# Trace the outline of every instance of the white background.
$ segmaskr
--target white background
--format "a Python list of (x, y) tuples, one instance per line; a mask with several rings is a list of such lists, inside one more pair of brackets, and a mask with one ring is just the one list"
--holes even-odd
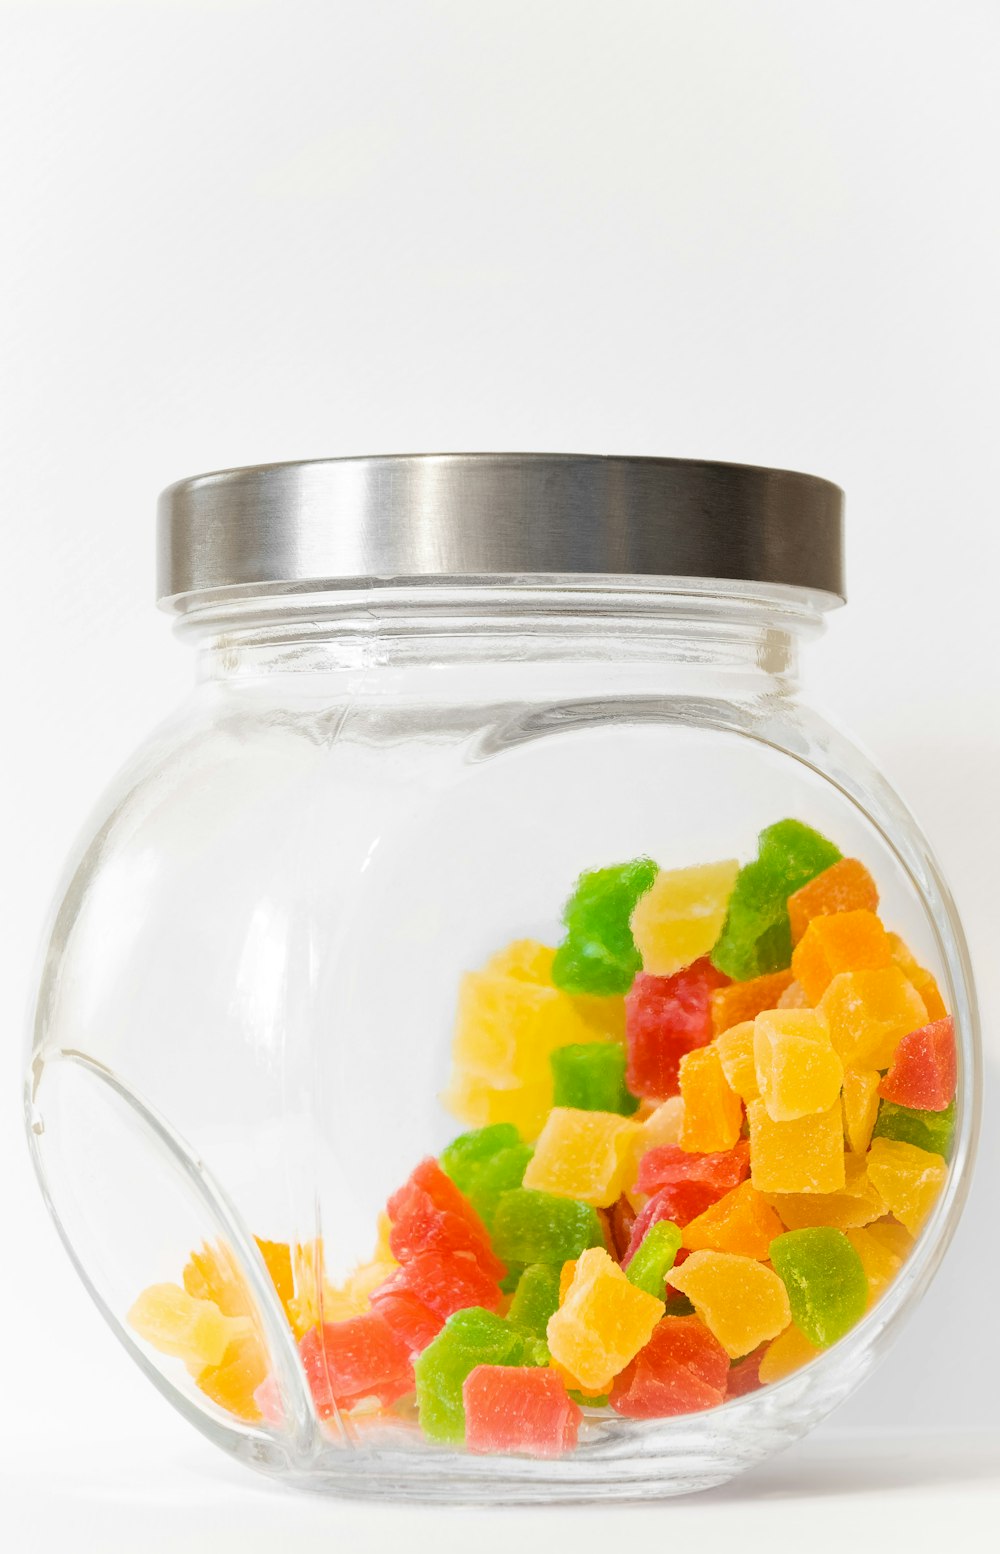
[(582, 1550), (619, 1538), (765, 1548), (783, 1534), (831, 1548), (861, 1535), (934, 1549), (1000, 1512), (997, 1348), (996, 1095), (988, 1095), (980, 1175), (948, 1265), (881, 1372), (805, 1446), (726, 1491), (659, 1509), (579, 1513), (397, 1512), (284, 1496), (226, 1461), (172, 1414), (125, 1359), (76, 1284), (31, 1180), (19, 1120), (23, 1035), (41, 931), (64, 853), (109, 774), (184, 688), (191, 664), (152, 604), (153, 498), (168, 480), (209, 467), (330, 453), (499, 448), (693, 455), (793, 466), (833, 477), (848, 490), (849, 602), (807, 664), (810, 692), (861, 736), (916, 809), (952, 882), (971, 940), (994, 1076), (1000, 1060), (996, 814), (1000, 777), (997, 654), (998, 209), (1000, 7), (988, 0), (356, 0), (124, 0), (106, 4), (0, 0), (0, 534), (5, 582), (0, 1147), (0, 1322), (0, 1530), (24, 1548), (258, 1550), (295, 1538), (302, 1548), (504, 1548), (570, 1536)]

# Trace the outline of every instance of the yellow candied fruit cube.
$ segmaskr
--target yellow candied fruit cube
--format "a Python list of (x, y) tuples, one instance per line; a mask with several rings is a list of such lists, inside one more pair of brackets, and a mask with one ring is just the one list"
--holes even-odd
[(471, 1076), (485, 1079), (501, 1087), (550, 1078), (549, 1054), (558, 1046), (591, 1042), (603, 1038), (578, 1013), (570, 997), (555, 988), (538, 985), (516, 977), (502, 977), (473, 971), (462, 978), (452, 1056), (456, 1069)]
[(881, 1245), (902, 1261), (906, 1260), (914, 1244), (914, 1237), (902, 1224), (892, 1219), (884, 1219), (867, 1226), (868, 1233)]
[(812, 918), (793, 952), (792, 967), (795, 979), (802, 987), (811, 1004), (815, 1006), (834, 977), (841, 973), (882, 969), (892, 965), (892, 949), (888, 935), (876, 914), (868, 910), (856, 910)]
[(895, 1252), (877, 1237), (872, 1235), (869, 1228), (856, 1227), (846, 1230), (848, 1239), (861, 1260), (869, 1286), (868, 1308), (872, 1306), (892, 1281), (902, 1265), (903, 1257)]
[(832, 1042), (847, 1068), (884, 1070), (890, 1066), (899, 1042), (903, 1036), (922, 1027), (927, 1021), (926, 1005), (897, 966), (877, 970), (840, 973), (834, 978), (824, 992), (819, 1008), (827, 1023)]
[(685, 1151), (709, 1153), (724, 1151), (733, 1147), (741, 1134), (743, 1112), (741, 1100), (727, 1083), (718, 1052), (713, 1044), (688, 1052), (679, 1064), (679, 1085), (684, 1107), (680, 1144)]
[(758, 1087), (769, 1116), (775, 1121), (790, 1121), (827, 1110), (839, 1100), (843, 1079), (843, 1065), (833, 1047), (825, 1024), (813, 1010), (768, 1010), (757, 1016), (754, 1023), (754, 1060)]
[(536, 1138), (552, 1105), (552, 1079), (513, 1084), (503, 1087), (460, 1071), (454, 1071), (447, 1090), (442, 1094), (442, 1104), (469, 1127), (481, 1127), (500, 1122), (513, 1124), (528, 1142)]
[(851, 1150), (861, 1155), (867, 1150), (878, 1113), (879, 1103), (878, 1089), (881, 1077), (878, 1071), (873, 1069), (849, 1069), (845, 1072), (842, 1096), (845, 1136)]
[(771, 1267), (754, 1258), (720, 1251), (693, 1251), (680, 1267), (670, 1270), (670, 1285), (688, 1297), (699, 1316), (732, 1358), (742, 1357), (782, 1332), (792, 1319), (785, 1285)]
[(946, 1016), (947, 1010), (934, 975), (918, 963), (909, 948), (899, 935), (890, 932), (889, 937), (892, 948), (893, 959), (916, 990), (926, 1006), (928, 1022), (934, 1022)]
[(749, 1181), (744, 1181), (683, 1227), (683, 1246), (691, 1251), (708, 1250), (727, 1252), (762, 1260), (769, 1259), (771, 1240), (782, 1234), (785, 1227), (765, 1197), (757, 1191)]
[(718, 1054), (725, 1078), (731, 1089), (744, 1101), (757, 1099), (760, 1093), (758, 1085), (754, 1060), (754, 1020), (748, 1020), (732, 1026), (714, 1039), (713, 1045)]
[(768, 1200), (789, 1230), (826, 1226), (842, 1229), (865, 1226), (878, 1219), (887, 1212), (885, 1203), (868, 1178), (866, 1156), (849, 1153), (844, 1156), (844, 1187), (834, 1193), (772, 1194)]
[(644, 1154), (651, 1149), (666, 1145), (679, 1146), (683, 1122), (684, 1108), (682, 1098), (678, 1095), (659, 1103), (650, 1103), (651, 1109), (643, 1119), (638, 1116), (632, 1119), (640, 1123), (639, 1133), (633, 1139), (629, 1166), (626, 1176), (624, 1191), (633, 1207), (637, 1208), (647, 1201), (647, 1195), (639, 1193), (635, 1185), (640, 1162)]
[(770, 1344), (760, 1363), (759, 1377), (762, 1384), (771, 1384), (782, 1379), (818, 1356), (822, 1351), (815, 1347), (793, 1323)]
[(575, 1199), (595, 1207), (609, 1207), (620, 1196), (628, 1176), (635, 1142), (641, 1131), (640, 1125), (618, 1114), (557, 1107), (552, 1109), (543, 1127), (523, 1180), (524, 1187)]
[(158, 1351), (183, 1360), (194, 1369), (219, 1365), (229, 1345), (238, 1339), (253, 1334), (253, 1323), (249, 1317), (226, 1317), (214, 1302), (194, 1297), (176, 1283), (161, 1283), (149, 1287), (142, 1292), (127, 1314), (127, 1321), (136, 1333)]
[(725, 918), (728, 901), (739, 870), (739, 862), (728, 860), (723, 862), (658, 873), (650, 889), (641, 896), (632, 913), (631, 930), (646, 973), (668, 976), (710, 951), (719, 936)]
[(556, 950), (533, 939), (515, 940), (493, 955), (484, 965), (483, 975), (512, 978), (544, 986), (552, 986), (551, 972)]
[(200, 1250), (192, 1251), (182, 1273), (183, 1288), (194, 1298), (214, 1302), (226, 1317), (249, 1316), (253, 1310), (253, 1300), (237, 1257), (227, 1243), (220, 1241), (214, 1244), (203, 1243)]
[(804, 990), (798, 982), (792, 981), (779, 998), (777, 1007), (782, 1009), (791, 1008), (804, 1008), (809, 1007), (809, 1001)]
[(747, 1109), (750, 1142), (751, 1178), (754, 1186), (764, 1194), (836, 1193), (845, 1186), (845, 1176), (842, 1119), (839, 1100), (826, 1111), (789, 1121), (776, 1122), (769, 1116), (762, 1100), (749, 1102)]
[(869, 1177), (891, 1212), (912, 1234), (916, 1235), (933, 1206), (947, 1176), (947, 1165), (943, 1157), (903, 1141), (884, 1138), (874, 1138), (867, 1156)]
[(248, 1421), (255, 1421), (261, 1419), (261, 1411), (253, 1395), (269, 1373), (266, 1350), (256, 1337), (248, 1337), (238, 1340), (228, 1348), (220, 1364), (202, 1369), (194, 1379), (200, 1390), (219, 1406)]
[(665, 1309), (663, 1302), (633, 1285), (605, 1250), (596, 1248), (584, 1251), (578, 1260), (565, 1298), (547, 1324), (547, 1343), (555, 1364), (589, 1391), (603, 1394), (617, 1375), (648, 1342)]

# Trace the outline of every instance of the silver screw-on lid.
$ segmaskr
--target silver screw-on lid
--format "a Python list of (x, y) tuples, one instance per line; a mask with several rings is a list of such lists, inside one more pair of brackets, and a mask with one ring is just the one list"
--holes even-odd
[(236, 589), (246, 593), (446, 577), (609, 575), (717, 579), (806, 588), (843, 600), (842, 530), (843, 492), (825, 479), (785, 470), (685, 459), (551, 454), (486, 453), (363, 457), (261, 465), (201, 475), (175, 483), (159, 497), (158, 592), (161, 603), (183, 610), (197, 596)]

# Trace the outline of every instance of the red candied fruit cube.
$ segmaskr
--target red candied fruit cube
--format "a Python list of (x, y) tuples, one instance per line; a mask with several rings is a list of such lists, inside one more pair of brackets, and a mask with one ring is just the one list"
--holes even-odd
[(706, 955), (680, 971), (665, 977), (639, 973), (626, 997), (626, 1035), (628, 1054), (626, 1077), (628, 1089), (635, 1095), (663, 1099), (679, 1093), (678, 1070), (681, 1059), (689, 1052), (708, 1043), (712, 1039), (711, 994), (729, 983), (730, 979), (716, 969)]
[(727, 1381), (726, 1400), (745, 1395), (760, 1388), (761, 1384), (759, 1373), (760, 1365), (768, 1345), (763, 1343), (759, 1348), (738, 1362), (730, 1366)]
[(445, 1318), (434, 1313), (421, 1301), (407, 1293), (387, 1293), (382, 1286), (371, 1295), (371, 1304), (404, 1342), (411, 1357), (420, 1352), (433, 1340), (444, 1325)]
[(904, 1036), (898, 1043), (891, 1066), (879, 1085), (879, 1094), (893, 1103), (917, 1110), (944, 1111), (955, 1095), (957, 1076), (957, 1061), (953, 1018), (948, 1016)]
[[(690, 1152), (674, 1145), (658, 1146), (646, 1152), (640, 1159), (637, 1182), (640, 1191), (652, 1194), (668, 1188), (686, 1188), (692, 1190), (691, 1202), (695, 1201), (695, 1188), (700, 1192), (702, 1206), (694, 1211), (699, 1213), (740, 1184), (748, 1176), (750, 1168), (750, 1154), (748, 1141), (740, 1139), (731, 1150), (709, 1153)], [(688, 1200), (681, 1194), (677, 1202), (686, 1206)]]
[(715, 1407), (725, 1400), (730, 1367), (729, 1358), (722, 1346), (697, 1317), (667, 1317), (657, 1325), (649, 1342), (615, 1380), (610, 1396), (610, 1405), (620, 1415), (636, 1418), (666, 1417)]
[(388, 1199), (387, 1212), (391, 1223), (390, 1248), (398, 1261), (404, 1262), (417, 1253), (433, 1250), (472, 1253), (486, 1274), (499, 1280), (505, 1276), (506, 1269), (493, 1252), (487, 1228), (472, 1205), (442, 1170), (433, 1157), (427, 1157), (416, 1166), (405, 1184)]
[(413, 1256), (387, 1279), (372, 1296), (373, 1306), (377, 1306), (383, 1296), (404, 1294), (413, 1298), (444, 1320), (456, 1311), (473, 1306), (480, 1306), (492, 1311), (498, 1310), (503, 1299), (499, 1284), (485, 1272), (471, 1255), (430, 1251)]
[(340, 1322), (324, 1324), (310, 1329), (299, 1343), (300, 1357), (319, 1417), (330, 1418), (336, 1406), (350, 1406), (364, 1398), (375, 1397), (386, 1407), (413, 1388), (414, 1381), (408, 1346), (376, 1310)]
[(463, 1385), (463, 1401), (466, 1421), (465, 1446), (472, 1453), (523, 1452), (541, 1458), (554, 1458), (575, 1447), (582, 1411), (568, 1396), (562, 1380), (555, 1371), (546, 1368), (479, 1365), (467, 1376)]

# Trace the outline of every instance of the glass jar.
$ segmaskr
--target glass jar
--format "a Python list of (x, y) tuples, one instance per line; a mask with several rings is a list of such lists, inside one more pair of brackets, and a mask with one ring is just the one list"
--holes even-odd
[[(42, 1189), (74, 1265), (121, 1342), (164, 1395), (212, 1440), (266, 1472), (340, 1493), (432, 1499), (524, 1500), (672, 1494), (719, 1483), (805, 1433), (866, 1377), (929, 1282), (957, 1223), (973, 1155), (979, 1088), (975, 1003), (961, 928), (923, 837), (879, 771), (798, 696), (798, 652), (841, 598), (841, 492), (826, 482), (785, 472), (670, 460), (469, 455), (332, 461), (227, 472), (175, 485), (160, 500), (160, 594), (197, 656), (196, 687), (113, 782), (71, 865), (51, 929), (34, 1021), (27, 1091), (28, 1134)], [(911, 991), (930, 975), (956, 1022), (959, 1070), (953, 1151), (941, 1191), (895, 1275), (847, 1334), (770, 1385), (681, 1414), (636, 1419), (583, 1395), (573, 1405), (577, 1447), (547, 1461), (513, 1447), (482, 1453), (423, 1435), (408, 1386), (331, 1382), (324, 1334), (380, 1307), (377, 1291), (398, 1273), (384, 1206), (417, 1165), (467, 1127), (507, 1120), (510, 1096), (467, 1084), (457, 1120), (444, 1103), (461, 980), (511, 944), (558, 945), (561, 908), (581, 871), (647, 856), (666, 870), (755, 855), (757, 833), (788, 816), (808, 824), (870, 870)], [(616, 1265), (643, 1195), (632, 1176), (630, 1197), (598, 1205), (604, 1258)], [(550, 953), (530, 995), (566, 1011), (581, 1048), (578, 995), (554, 987)], [(659, 1113), (660, 1141), (681, 1149), (655, 1094), (609, 1114), (635, 1130)], [(626, 1039), (622, 1001), (598, 988), (604, 1046)], [(568, 1386), (574, 1377), (544, 1364), (545, 1325), (513, 1357)], [(510, 1267), (491, 1309), (502, 1322), (517, 1272)], [(439, 1245), (426, 1219), (417, 1225), (418, 1247)]]

